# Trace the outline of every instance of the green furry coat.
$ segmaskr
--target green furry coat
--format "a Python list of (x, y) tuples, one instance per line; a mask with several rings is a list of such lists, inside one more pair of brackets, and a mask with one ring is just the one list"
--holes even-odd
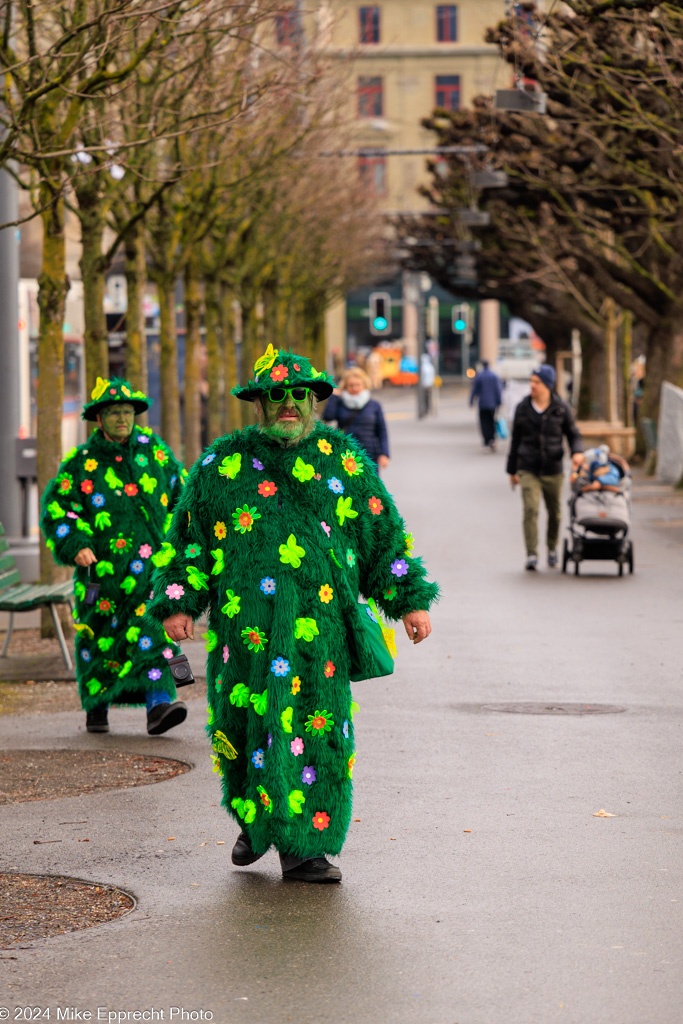
[(170, 562), (156, 571), (150, 613), (159, 621), (181, 611), (195, 619), (209, 606), (208, 661), (209, 727), (227, 808), (249, 834), (254, 851), (263, 852), (273, 843), (279, 851), (307, 857), (340, 852), (351, 815), (352, 773), (355, 756), (352, 697), (349, 682), (349, 633), (361, 612), (357, 602), (359, 591), (375, 600), (389, 619), (397, 619), (412, 610), (427, 609), (437, 594), (436, 584), (426, 582), (421, 560), (411, 556), (412, 539), (368, 457), (340, 432), (319, 423), (308, 437), (285, 448), (253, 427), (217, 440), (192, 469), (168, 534)]
[[(168, 641), (158, 623), (144, 616), (150, 594), (154, 558), (159, 559), (164, 536), (186, 475), (167, 446), (148, 428), (135, 427), (126, 445), (108, 441), (98, 428), (83, 445), (70, 451), (43, 495), (41, 525), (57, 563), (72, 566), (79, 551), (90, 546), (98, 560), (90, 569), (76, 567), (74, 573), (76, 605), (76, 672), (83, 709), (88, 710), (102, 703), (144, 704), (146, 691), (167, 690), (173, 699), (176, 693), (167, 661), (181, 650)], [(88, 580), (100, 584), (96, 603), (85, 603)]]

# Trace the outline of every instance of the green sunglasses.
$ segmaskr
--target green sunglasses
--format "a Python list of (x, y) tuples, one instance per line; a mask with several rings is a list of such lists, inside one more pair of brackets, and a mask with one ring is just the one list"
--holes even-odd
[(310, 389), (306, 387), (295, 387), (290, 388), (278, 387), (274, 388), (267, 392), (267, 396), (270, 401), (277, 404), (283, 402), (289, 394), (295, 402), (304, 402), (309, 395)]

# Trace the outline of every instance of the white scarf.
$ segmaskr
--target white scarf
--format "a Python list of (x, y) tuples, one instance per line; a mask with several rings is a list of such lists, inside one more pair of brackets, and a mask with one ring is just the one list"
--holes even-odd
[(340, 396), (343, 403), (348, 409), (357, 410), (363, 409), (371, 397), (371, 393), (369, 389), (365, 389), (356, 395), (351, 395), (348, 391), (344, 390), (341, 392)]

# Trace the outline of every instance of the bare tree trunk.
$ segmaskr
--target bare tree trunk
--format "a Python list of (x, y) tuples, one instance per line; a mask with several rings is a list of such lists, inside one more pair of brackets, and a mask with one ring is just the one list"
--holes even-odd
[(223, 410), (226, 399), (225, 392), (225, 366), (221, 332), (221, 309), (218, 283), (215, 277), (205, 278), (205, 331), (207, 354), (208, 400), (207, 417), (207, 431), (209, 443), (223, 433)]
[(104, 304), (106, 266), (103, 257), (103, 238), (105, 226), (105, 212), (99, 192), (87, 178), (76, 190), (79, 212), (82, 251), (80, 262), (84, 301), (84, 337), (86, 393), (90, 393), (98, 376), (107, 379), (109, 373), (109, 361), (108, 342)]
[(160, 338), (161, 430), (161, 436), (179, 459), (181, 454), (180, 403), (178, 375), (176, 314), (175, 309), (175, 279), (167, 275), (158, 275), (156, 283), (158, 288), (160, 313)]
[[(61, 460), (64, 381), (64, 355), (63, 328), (66, 296), (69, 286), (66, 270), (66, 255), (64, 225), (64, 208), (61, 200), (53, 200), (47, 189), (41, 189), (41, 205), (50, 204), (41, 215), (44, 233), (41, 271), (38, 280), (39, 287), (38, 300), (40, 315), (38, 350), (37, 439), (37, 479), (39, 494), (43, 493), (48, 483), (56, 474)], [(56, 564), (41, 533), (40, 542), (40, 578), (43, 583), (52, 583), (66, 578), (68, 572)], [(49, 611), (45, 608), (41, 624), (43, 636), (55, 635)]]
[(221, 290), (221, 316), (223, 348), (225, 401), (224, 406), (224, 433), (230, 433), (239, 426), (239, 419), (238, 400), (230, 394), (231, 388), (239, 383), (237, 360), (237, 335), (235, 319), (234, 293), (231, 289), (224, 285)]
[[(125, 248), (125, 273), (127, 284), (126, 343), (126, 373), (135, 390), (140, 390), (146, 394), (148, 389), (147, 351), (144, 305), (144, 294), (147, 277), (144, 240), (144, 231), (142, 222), (137, 222), (126, 237)], [(147, 413), (137, 417), (138, 422), (147, 424)]]
[[(255, 362), (258, 357), (259, 341), (259, 320), (256, 301), (249, 305), (241, 302), (242, 340), (241, 352), (242, 362), (242, 384), (246, 383), (253, 375), (253, 370)], [(243, 428), (253, 422), (253, 410), (250, 402), (240, 402), (241, 424)]]
[(640, 416), (652, 419), (656, 426), (658, 420), (661, 386), (664, 381), (683, 387), (683, 336), (676, 318), (676, 310), (668, 316), (663, 316), (661, 322), (650, 334), (648, 339), (645, 384)]
[(584, 420), (604, 420), (607, 415), (606, 396), (605, 349), (604, 338), (598, 330), (590, 332), (583, 327), (581, 337), (582, 367), (580, 388), (578, 397), (577, 412), (577, 419)]
[(202, 382), (201, 363), (201, 335), (200, 331), (201, 299), (197, 260), (193, 255), (187, 262), (184, 275), (185, 287), (185, 308), (186, 330), (185, 342), (184, 419), (184, 460), (188, 466), (193, 465), (201, 453), (201, 386)]

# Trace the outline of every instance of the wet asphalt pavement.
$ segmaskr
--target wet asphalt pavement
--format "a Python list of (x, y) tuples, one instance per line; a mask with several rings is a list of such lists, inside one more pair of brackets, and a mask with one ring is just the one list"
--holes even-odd
[[(197, 701), (186, 724), (160, 738), (146, 736), (142, 709), (113, 710), (110, 736), (88, 736), (80, 712), (0, 719), (1, 747), (111, 748), (187, 759), (196, 769), (160, 785), (0, 808), (0, 862), (3, 870), (64, 874), (122, 886), (139, 900), (135, 913), (109, 924), (0, 952), (0, 1019), (212, 1020), (221, 1024), (409, 1024), (681, 1024), (682, 943), (681, 745), (683, 718), (681, 655), (682, 505), (668, 488), (638, 486), (633, 504), (636, 574), (618, 579), (614, 563), (594, 563), (579, 577), (522, 572), (521, 499), (506, 484), (503, 455), (481, 452), (472, 413), (458, 395), (442, 398), (440, 417), (415, 424), (408, 396), (389, 396), (394, 459), (385, 477), (442, 592), (429, 640), (414, 648), (398, 633), (399, 657), (393, 678), (353, 684), (358, 704), (354, 820), (340, 862), (345, 877), (340, 887), (282, 883), (275, 852), (247, 870), (230, 866), (230, 850), (238, 829), (223, 812)], [(482, 706), (510, 702), (609, 704), (625, 708), (620, 714), (503, 714)], [(16, 1017), (21, 1007), (50, 1009), (50, 1016)], [(60, 844), (34, 845), (34, 839), (62, 839)], [(594, 817), (603, 808), (615, 817)]]

